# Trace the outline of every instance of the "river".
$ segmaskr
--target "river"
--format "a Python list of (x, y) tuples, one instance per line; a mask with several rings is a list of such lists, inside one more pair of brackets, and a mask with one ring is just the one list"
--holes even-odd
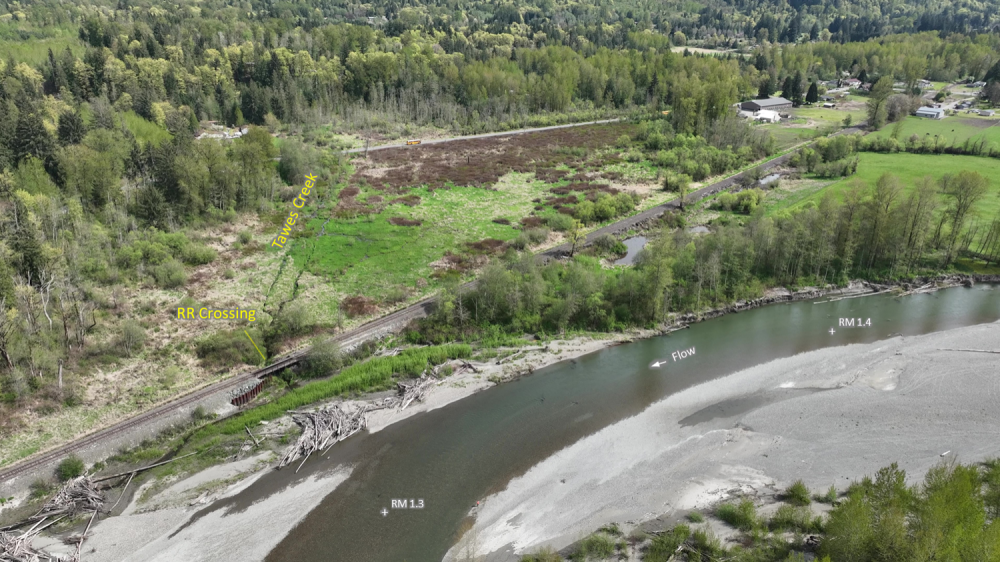
[[(270, 473), (239, 494), (207, 507), (198, 517), (218, 509), (241, 510), (311, 475), (327, 473), (347, 462), (355, 467), (350, 477), (318, 505), (267, 557), (268, 562), (399, 561), (425, 562), (440, 559), (469, 524), (468, 513), (476, 502), (505, 488), (509, 481), (566, 446), (610, 424), (636, 414), (665, 396), (753, 365), (825, 347), (876, 341), (894, 334), (915, 335), (1000, 320), (1000, 287), (981, 285), (901, 298), (884, 295), (830, 301), (826, 299), (771, 306), (711, 320), (672, 334), (618, 346), (545, 368), (511, 383), (495, 387), (439, 409), (414, 416), (374, 434), (363, 435), (338, 445), (327, 458), (310, 461), (297, 476), (289, 470)], [(423, 501), (423, 509), (391, 510), (391, 499)], [(673, 351), (695, 349), (695, 353), (679, 362), (671, 359)], [(848, 318), (867, 327), (841, 327), (840, 318)], [(668, 362), (658, 369), (649, 366), (657, 360)]]

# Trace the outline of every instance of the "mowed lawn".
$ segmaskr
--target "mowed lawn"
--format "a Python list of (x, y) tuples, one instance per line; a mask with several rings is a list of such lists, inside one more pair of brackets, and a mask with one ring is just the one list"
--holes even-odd
[[(984, 139), (995, 148), (1000, 148), (1000, 118), (991, 118), (981, 117), (969, 114), (961, 114), (939, 120), (922, 118), (910, 116), (904, 121), (898, 137), (899, 142), (906, 142), (913, 134), (922, 137), (938, 137), (943, 145), (962, 144), (968, 139), (978, 140)], [(881, 130), (873, 134), (880, 137), (889, 137), (893, 132), (896, 124), (888, 124)]]

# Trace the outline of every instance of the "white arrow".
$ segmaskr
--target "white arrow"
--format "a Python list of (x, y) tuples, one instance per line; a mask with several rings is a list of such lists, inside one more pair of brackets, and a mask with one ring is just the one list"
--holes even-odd
[(650, 366), (653, 368), (657, 368), (662, 365), (667, 363), (666, 361), (660, 362), (662, 361), (656, 361)]

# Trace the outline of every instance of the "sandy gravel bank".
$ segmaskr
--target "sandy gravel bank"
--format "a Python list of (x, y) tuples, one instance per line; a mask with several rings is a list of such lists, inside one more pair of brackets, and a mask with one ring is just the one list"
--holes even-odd
[(573, 444), (511, 482), (505, 490), (490, 497), (474, 513), (476, 525), (445, 559), (464, 558), (471, 544), (484, 561), (518, 560), (515, 555), (542, 545), (564, 548), (607, 522), (619, 522), (625, 529), (681, 510), (705, 506), (728, 496), (782, 487), (801, 477), (813, 489), (844, 488), (848, 483), (894, 461), (917, 478), (946, 455), (967, 462), (999, 455), (1000, 355), (940, 350), (944, 348), (1000, 349), (1000, 322), (875, 343), (824, 349), (770, 362), (673, 395), (640, 413)]
[[(143, 493), (149, 486), (140, 489), (122, 515), (103, 520), (95, 525), (84, 549), (87, 562), (187, 562), (199, 560), (218, 562), (243, 562), (261, 560), (307, 514), (350, 475), (351, 467), (345, 467), (333, 473), (310, 477), (241, 511), (222, 509), (199, 518), (197, 513), (207, 505), (237, 494), (274, 466), (274, 453), (265, 453), (252, 458), (213, 467), (178, 481), (156, 494)], [(429, 391), (424, 402), (416, 402), (403, 411), (385, 410), (374, 412), (369, 418), (369, 432), (375, 432), (416, 414), (441, 407), (506, 380), (560, 361), (583, 355), (632, 338), (651, 336), (653, 332), (635, 332), (599, 338), (582, 337), (566, 340), (526, 345), (524, 349), (501, 359), (473, 363), (479, 372), (467, 371), (444, 379)], [(53, 553), (68, 553), (71, 548), (61, 543), (61, 536), (37, 539), (34, 546), (43, 547)], [(289, 416), (272, 422), (268, 430), (279, 432), (292, 424)]]

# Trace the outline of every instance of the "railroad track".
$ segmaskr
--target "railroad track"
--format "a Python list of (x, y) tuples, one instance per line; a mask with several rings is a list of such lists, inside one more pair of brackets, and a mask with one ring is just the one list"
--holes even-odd
[[(69, 455), (133, 429), (214, 395), (234, 389), (254, 379), (270, 376), (296, 364), (304, 357), (309, 349), (303, 349), (278, 357), (270, 364), (256, 370), (212, 384), (157, 406), (133, 417), (17, 463), (0, 471), (0, 485), (54, 463)], [(352, 348), (370, 339), (379, 337), (412, 320), (426, 315), (433, 300), (428, 298), (408, 307), (333, 337), (345, 349)]]
[[(296, 365), (309, 350), (303, 349), (278, 357), (270, 364), (254, 371), (215, 383), (163, 404), (133, 417), (87, 435), (74, 441), (20, 462), (0, 471), (0, 485), (53, 463), (73, 453), (207, 398), (218, 393), (235, 389), (253, 379), (270, 376), (286, 368)], [(333, 337), (344, 349), (350, 349), (367, 340), (383, 336), (411, 320), (426, 317), (432, 304), (432, 298), (427, 298), (408, 307)], [(591, 243), (602, 234), (616, 234), (640, 227), (657, 218), (665, 211), (678, 208), (680, 203), (674, 200), (642, 212), (591, 232), (581, 247)], [(733, 186), (751, 171), (747, 170), (688, 194), (688, 202), (694, 202)], [(571, 244), (563, 244), (539, 253), (541, 257), (552, 258), (568, 254), (571, 249)], [(786, 163), (796, 151), (791, 152), (757, 166), (760, 171), (765, 171)], [(839, 131), (830, 136), (859, 132), (864, 122), (853, 127)], [(474, 281), (463, 285), (467, 288), (474, 286)], [(511, 133), (499, 133), (486, 136), (498, 136)]]

